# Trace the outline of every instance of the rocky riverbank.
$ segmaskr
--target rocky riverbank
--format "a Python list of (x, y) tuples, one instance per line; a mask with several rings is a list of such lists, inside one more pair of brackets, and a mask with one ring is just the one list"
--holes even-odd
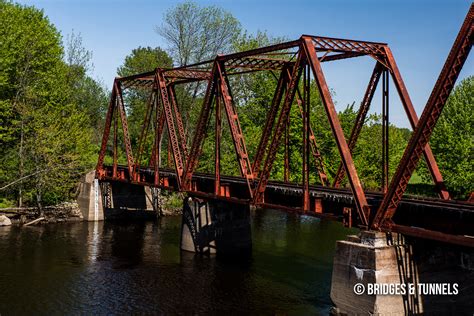
[(34, 207), (0, 209), (0, 216), (2, 215), (10, 219), (12, 224), (24, 224), (40, 217), (40, 216), (45, 218), (39, 223), (50, 223), (69, 222), (82, 221), (83, 219), (82, 215), (76, 202), (64, 202), (57, 205), (43, 207), (42, 215), (38, 208)]
[[(45, 218), (36, 224), (40, 224), (83, 221), (83, 216), (77, 202), (64, 202), (57, 205), (44, 207), (42, 215), (37, 207), (12, 208), (6, 208), (0, 209), (0, 226), (17, 225), (22, 225), (43, 216)], [(161, 213), (162, 216), (177, 216), (182, 214), (182, 205), (183, 195), (179, 193), (165, 193), (160, 197)]]

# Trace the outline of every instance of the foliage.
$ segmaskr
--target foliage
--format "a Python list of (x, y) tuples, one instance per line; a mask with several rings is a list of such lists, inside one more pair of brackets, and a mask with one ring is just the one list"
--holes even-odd
[[(72, 197), (79, 176), (96, 164), (109, 95), (103, 85), (90, 77), (92, 53), (84, 48), (80, 34), (72, 32), (63, 44), (59, 33), (41, 10), (0, 0), (0, 146), (0, 205), (20, 204), (41, 205), (56, 203)], [(239, 21), (228, 12), (216, 6), (202, 7), (192, 2), (185, 2), (175, 6), (166, 13), (163, 24), (155, 29), (168, 43), (168, 53), (159, 47), (139, 47), (131, 52), (117, 70), (119, 76), (127, 76), (152, 70), (158, 67), (167, 68), (173, 65), (186, 65), (213, 58), (219, 53), (248, 50), (281, 42), (286, 38), (275, 38), (262, 31), (252, 35), (242, 31)], [(432, 135), (431, 144), (449, 190), (457, 197), (465, 198), (474, 188), (473, 133), (474, 76), (461, 82), (454, 90)], [(272, 100), (279, 73), (257, 72), (230, 77), (230, 84), (250, 159), (254, 159)], [(371, 114), (367, 118), (353, 152), (354, 162), (364, 189), (379, 189), (381, 184), (382, 138), (380, 114)], [(316, 85), (313, 80), (310, 85), (311, 102), (310, 107), (311, 125), (331, 183), (340, 164), (340, 155)], [(184, 121), (189, 146), (199, 114), (204, 92), (203, 84), (188, 83), (176, 87), (177, 99)], [(289, 147), (290, 167), (290, 181), (302, 182), (302, 118), (296, 100), (290, 111)], [(130, 89), (124, 95), (132, 146), (136, 148), (143, 122), (148, 94), (142, 91)], [(229, 175), (239, 175), (238, 163), (225, 112), (222, 108), (221, 173)], [(389, 174), (393, 175), (410, 136), (411, 131), (391, 125), (389, 129), (390, 139)], [(197, 171), (214, 172), (215, 111), (213, 109)], [(355, 105), (351, 104), (338, 114), (347, 140), (358, 112)], [(284, 176), (284, 149), (282, 140), (270, 176), (281, 181)], [(423, 190), (431, 180), (422, 162), (416, 173), (417, 186)], [(310, 155), (310, 183), (319, 183), (314, 158)], [(166, 162), (167, 136), (166, 127), (161, 160)], [(182, 200), (172, 195), (169, 204), (178, 205)], [(150, 132), (147, 147), (149, 152), (152, 141)], [(118, 162), (125, 162), (123, 155)], [(346, 178), (342, 185), (348, 186)]]
[[(164, 15), (164, 23), (156, 28), (156, 32), (163, 37), (168, 45), (168, 50), (174, 61), (175, 66), (187, 65), (215, 58), (217, 54), (227, 53), (233, 49), (233, 44), (237, 39), (241, 31), (240, 22), (230, 13), (217, 6), (200, 6), (193, 2), (188, 1), (176, 5)], [(196, 123), (200, 112), (198, 104), (202, 103), (204, 92), (203, 84), (200, 82), (181, 85), (176, 88), (176, 96), (183, 117), (187, 139), (192, 140)], [(208, 144), (204, 144), (205, 148), (210, 148)], [(162, 145), (167, 146), (167, 141)], [(207, 151), (202, 154), (206, 155)]]
[[(363, 127), (353, 154), (355, 164), (360, 178), (365, 188), (375, 190), (380, 189), (382, 181), (382, 128), (381, 115), (373, 114), (368, 117), (366, 124)], [(398, 164), (404, 149), (408, 141), (410, 134), (409, 130), (390, 125), (389, 128), (389, 175), (393, 175)]]
[(138, 47), (137, 49), (133, 49), (131, 53), (125, 57), (124, 64), (119, 67), (117, 71), (118, 75), (123, 77), (154, 70), (157, 67), (167, 68), (172, 66), (172, 60), (168, 54), (163, 50), (159, 47), (152, 48), (150, 47)]
[(162, 190), (160, 194), (161, 194), (162, 200), (162, 208), (167, 211), (169, 212), (170, 211), (178, 213), (182, 210), (183, 202), (183, 198), (184, 198), (182, 193), (172, 192)]
[[(466, 198), (470, 193), (474, 191), (474, 85), (474, 76), (470, 76), (459, 83), (454, 89), (449, 98), (437, 123), (430, 140), (431, 147), (436, 158), (448, 190), (452, 194), (458, 198)], [(431, 182), (430, 175), (426, 172), (421, 175), (425, 181)]]
[(213, 58), (219, 53), (225, 53), (229, 51), (232, 43), (240, 33), (241, 28), (240, 23), (232, 14), (216, 6), (201, 7), (194, 2), (189, 1), (178, 4), (165, 14), (163, 25), (156, 27), (156, 31), (168, 42), (169, 48), (171, 55), (178, 66), (188, 65), (194, 63)]
[(0, 119), (3, 123), (0, 132), (0, 154), (3, 158), (0, 162), (0, 183), (2, 187), (15, 182), (0, 193), (16, 199), (17, 203), (37, 204), (41, 208), (43, 204), (51, 204), (71, 197), (79, 175), (94, 165), (99, 131), (95, 130), (102, 125), (101, 119), (103, 111), (101, 107), (106, 100), (106, 95), (102, 88), (86, 74), (91, 54), (82, 48), (80, 36), (72, 34), (69, 40), (66, 60), (60, 34), (40, 9), (2, 1), (0, 5), (0, 30), (2, 34), (0, 45)]
[[(151, 71), (158, 67), (163, 68), (167, 68), (172, 67), (172, 60), (166, 52), (159, 47), (154, 48), (148, 47), (141, 47), (132, 50), (131, 54), (127, 55), (123, 64), (117, 70), (118, 75), (123, 77)], [(143, 124), (148, 97), (148, 93), (135, 89), (129, 89), (125, 91), (125, 103), (127, 107), (128, 121), (130, 137), (132, 142), (132, 146), (136, 147)]]

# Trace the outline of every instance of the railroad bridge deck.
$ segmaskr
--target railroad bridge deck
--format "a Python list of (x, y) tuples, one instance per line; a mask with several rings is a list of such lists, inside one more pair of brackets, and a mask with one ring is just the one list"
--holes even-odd
[[(398, 224), (392, 224), (391, 231), (413, 236), (426, 238), (463, 245), (471, 246), (474, 241), (474, 204), (464, 201), (448, 200), (411, 195), (406, 195), (401, 201), (394, 220)], [(360, 225), (360, 221), (356, 218), (352, 218), (349, 210), (355, 207), (354, 196), (349, 188), (337, 188), (319, 185), (310, 185), (310, 210), (304, 211), (302, 204), (303, 189), (301, 184), (291, 183), (280, 181), (269, 181), (264, 201), (255, 206), (262, 208), (278, 209), (299, 214), (343, 222), (347, 226)], [(214, 175), (196, 172), (193, 176), (193, 191), (187, 191), (188, 195), (208, 199), (219, 199), (240, 204), (246, 204), (251, 203), (251, 199), (246, 195), (246, 182), (242, 177), (234, 176), (221, 176), (221, 185), (224, 189), (221, 195), (214, 195)], [(105, 166), (107, 173), (100, 181), (128, 183), (132, 185), (153, 186), (154, 169), (139, 169), (141, 181), (130, 181), (127, 175), (128, 171), (127, 166), (118, 166), (119, 174), (124, 177), (116, 178), (112, 176), (112, 166)], [(165, 190), (178, 191), (177, 179), (175, 171), (171, 169), (160, 169), (159, 176), (161, 183), (158, 187)], [(372, 191), (365, 191), (366, 196), (372, 211), (376, 211), (384, 197), (384, 193)]]

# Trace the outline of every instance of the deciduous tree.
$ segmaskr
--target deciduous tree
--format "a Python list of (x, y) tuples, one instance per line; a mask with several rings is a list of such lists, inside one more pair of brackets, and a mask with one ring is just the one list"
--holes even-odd
[[(474, 76), (470, 76), (462, 81), (455, 87), (446, 104), (434, 130), (430, 143), (449, 191), (457, 198), (466, 198), (474, 189)], [(429, 174), (424, 173), (423, 177), (426, 181), (430, 181)]]

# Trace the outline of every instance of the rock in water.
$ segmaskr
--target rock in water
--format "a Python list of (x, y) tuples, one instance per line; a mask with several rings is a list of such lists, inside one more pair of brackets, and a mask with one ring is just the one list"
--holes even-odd
[(8, 226), (12, 224), (10, 219), (4, 215), (0, 215), (0, 226)]

